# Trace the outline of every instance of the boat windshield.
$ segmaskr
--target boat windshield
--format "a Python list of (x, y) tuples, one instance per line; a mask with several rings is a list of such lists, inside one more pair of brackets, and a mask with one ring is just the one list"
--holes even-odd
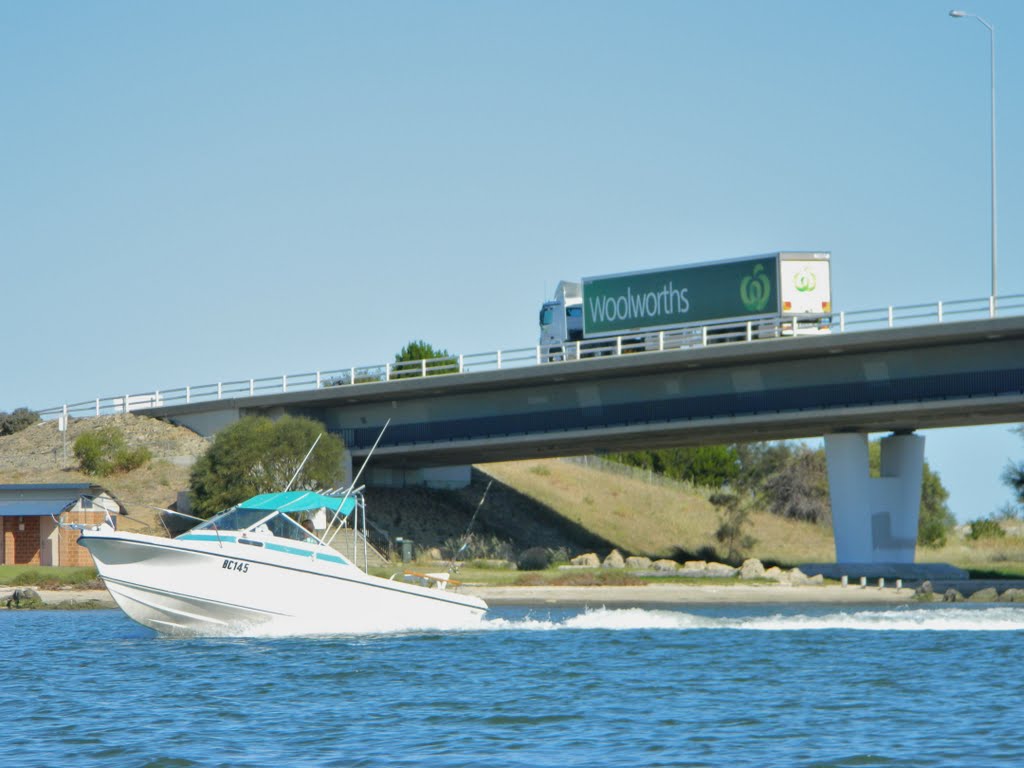
[(193, 531), (202, 530), (239, 531), (263, 534), (271, 534), (276, 537), (314, 544), (318, 540), (308, 532), (298, 523), (290, 517), (278, 511), (269, 512), (265, 510), (245, 509), (236, 506), (196, 526)]

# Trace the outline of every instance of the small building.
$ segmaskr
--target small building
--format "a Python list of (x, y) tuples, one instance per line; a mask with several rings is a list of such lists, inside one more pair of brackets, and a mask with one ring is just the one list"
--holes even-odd
[(109, 515), (116, 525), (117, 514), (125, 514), (124, 506), (102, 487), (86, 483), (67, 484), (16, 484), (0, 485), (0, 565), (79, 566), (92, 566), (93, 562), (89, 551), (77, 544), (78, 532), (71, 529), (61, 529), (55, 521), (64, 511), (64, 522), (99, 524)]

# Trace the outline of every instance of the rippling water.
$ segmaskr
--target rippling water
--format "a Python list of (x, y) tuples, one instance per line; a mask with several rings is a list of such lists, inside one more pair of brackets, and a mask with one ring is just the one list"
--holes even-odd
[(348, 637), (161, 638), (114, 611), (60, 612), (0, 612), (2, 766), (535, 766), (1006, 766), (1023, 764), (1019, 662), (1024, 633), (1024, 606), (938, 606), (870, 609), (752, 607), (600, 610), (494, 609), (480, 628), (461, 632)]

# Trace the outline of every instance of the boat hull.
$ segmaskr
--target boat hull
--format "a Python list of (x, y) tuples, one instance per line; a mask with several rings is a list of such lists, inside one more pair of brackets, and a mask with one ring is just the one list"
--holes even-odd
[(286, 552), (240, 544), (233, 536), (220, 534), (205, 541), (186, 541), (103, 530), (82, 532), (79, 542), (90, 550), (102, 579), (119, 607), (136, 622), (166, 634), (281, 634), (369, 633), (427, 629), (457, 629), (473, 627), (488, 609), (483, 600), (444, 589), (432, 588), (370, 576), (339, 557), (291, 548)]

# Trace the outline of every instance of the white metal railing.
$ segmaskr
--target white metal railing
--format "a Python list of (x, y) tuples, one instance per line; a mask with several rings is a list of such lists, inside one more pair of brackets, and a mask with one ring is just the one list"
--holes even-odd
[(791, 321), (768, 316), (736, 323), (697, 325), (680, 329), (576, 342), (554, 346), (537, 346), (472, 354), (461, 354), (426, 360), (370, 365), (187, 386), (144, 393), (125, 394), (60, 405), (39, 411), (40, 417), (94, 416), (147, 410), (153, 408), (279, 393), (308, 391), (341, 386), (357, 386), (437, 375), (454, 375), (490, 370), (528, 367), (554, 362), (567, 362), (589, 357), (672, 350), (724, 343), (753, 343), (785, 337), (915, 326), (1024, 314), (1024, 294), (1003, 297), (961, 300), (833, 313), (829, 324), (793, 328)]

